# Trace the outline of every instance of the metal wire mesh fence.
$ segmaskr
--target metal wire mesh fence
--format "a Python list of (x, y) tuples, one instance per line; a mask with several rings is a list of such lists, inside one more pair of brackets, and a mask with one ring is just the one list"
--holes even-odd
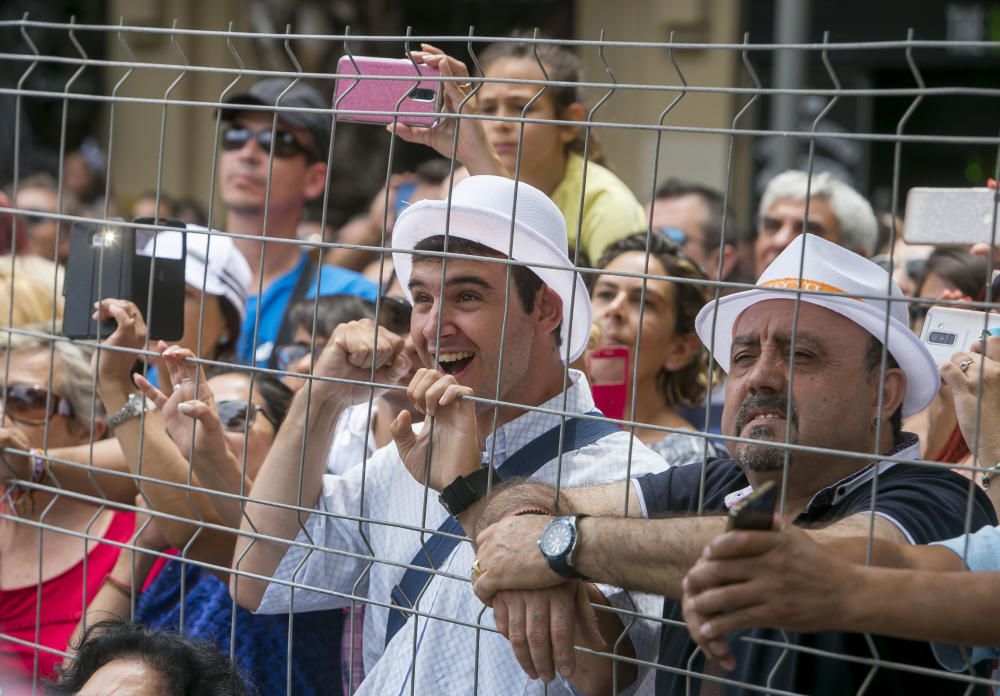
[[(928, 544), (997, 523), (980, 481), (992, 468), (991, 372), (956, 360), (961, 375), (976, 375), (971, 412), (942, 401), (918, 416), (937, 393), (936, 369), (907, 322), (911, 310), (961, 306), (989, 329), (994, 297), (921, 293), (895, 293), (888, 276), (827, 249), (810, 231), (900, 271), (906, 149), (929, 146), (990, 152), (996, 178), (998, 134), (954, 132), (946, 122), (908, 126), (924, 101), (974, 99), (994, 110), (1000, 88), (927, 83), (919, 59), (943, 51), (997, 51), (991, 42), (898, 40), (859, 43), (705, 44), (476, 36), (325, 36), (40, 22), (4, 22), (24, 43), (0, 53), (11, 82), (0, 89), (12, 112), (7, 236), (3, 440), (6, 486), (0, 516), (0, 650), (11, 693), (38, 691), (69, 652), (75, 627), (113, 614), (217, 641), (263, 693), (715, 693), (880, 692), (925, 687), (976, 693), (997, 683), (983, 663), (951, 672), (936, 663), (926, 643), (805, 629), (743, 631), (732, 638), (742, 666), (728, 674), (704, 659), (680, 613), (681, 579), (749, 486), (770, 479), (782, 484), (777, 506), (826, 540), (862, 539), (860, 562), (879, 564), (879, 543)], [(858, 243), (827, 179), (829, 152), (855, 143), (892, 149), (885, 235)], [(658, 223), (660, 169), (674, 142), (709, 137), (725, 143), (725, 172), (714, 198), (688, 187), (718, 224)], [(753, 147), (778, 139), (796, 144), (805, 173), (788, 222), (763, 202), (748, 233), (736, 215), (776, 172), (753, 165)], [(575, 559), (601, 586), (559, 585), (533, 542), (556, 511), (589, 513), (577, 522), (588, 553)], [(70, 113), (82, 105), (101, 108), (89, 131), (106, 149), (98, 194), (87, 201), (71, 185)], [(23, 166), (33, 137), (24, 114), (40, 105), (59, 115), (58, 170), (47, 184)], [(344, 225), (334, 205), (336, 179), (371, 167), (358, 156), (385, 163), (370, 211)], [(838, 66), (872, 51), (903, 55), (911, 86), (845, 85)], [(180, 159), (185, 180), (203, 181), (204, 218), (181, 235), (161, 206)], [(757, 68), (785, 52), (818, 58), (825, 83), (768, 87)], [(844, 103), (907, 102), (890, 129), (830, 127)], [(448, 514), (437, 496), (460, 473), (473, 480), (487, 495), (478, 520)], [(723, 313), (734, 292), (760, 291), (781, 308), (734, 339), (738, 316)], [(709, 53), (731, 55), (739, 74), (729, 85), (689, 81), (684, 57)], [(647, 210), (604, 163), (616, 137), (636, 138), (650, 155), (643, 163), (616, 163), (646, 198)], [(140, 189), (127, 176), (146, 172), (154, 220), (127, 222), (115, 191)], [(327, 72), (302, 71), (296, 50), (306, 40), (342, 45), (345, 58)], [(783, 99), (818, 104), (803, 127), (776, 132), (761, 117)], [(252, 68), (245, 45), (260, 38), (283, 41), (289, 70)], [(399, 174), (403, 140), (437, 150), (434, 174)], [(351, 152), (359, 120), (395, 130), (377, 153)], [(630, 67), (656, 53), (673, 67), (656, 84), (632, 80)], [(574, 676), (556, 676), (550, 655), (567, 633), (576, 643)], [(324, 300), (347, 294), (363, 298), (345, 329)], [(727, 111), (728, 127), (701, 125), (684, 103)], [(567, 64), (574, 55), (597, 56), (601, 79), (583, 79)], [(140, 48), (149, 36), (170, 41), (174, 58), (148, 61)], [(100, 59), (86, 54), (79, 36), (97, 34), (116, 49)], [(846, 278), (868, 277), (847, 288), (816, 280), (816, 262)], [(892, 424), (897, 409), (926, 437), (923, 449)], [(387, 67), (364, 52), (388, 44), (407, 57)], [(308, 237), (301, 225), (308, 200), (319, 201), (318, 233)], [(43, 31), (64, 37), (60, 52), (40, 52), (32, 37)], [(151, 336), (169, 321), (182, 321), (169, 349)], [(989, 253), (969, 273), (987, 287), (995, 264)], [(130, 294), (83, 317), (110, 286)], [(122, 129), (144, 133), (143, 153), (122, 147)], [(124, 264), (142, 256), (147, 271), (122, 284)], [(102, 89), (75, 91), (81, 74), (101, 73)], [(55, 65), (68, 76), (58, 85), (32, 76)], [(512, 579), (488, 560), (504, 558), (526, 574)], [(484, 604), (473, 593), (471, 579), (499, 591)], [(944, 458), (942, 444), (964, 434), (965, 450)], [(90, 338), (67, 338), (62, 326), (82, 322)], [(548, 487), (515, 487), (505, 480), (528, 476)], [(603, 641), (585, 637), (591, 610)], [(997, 233), (995, 193), (985, 226)], [(627, 105), (662, 101), (654, 113)], [(169, 291), (169, 268), (183, 258)]]

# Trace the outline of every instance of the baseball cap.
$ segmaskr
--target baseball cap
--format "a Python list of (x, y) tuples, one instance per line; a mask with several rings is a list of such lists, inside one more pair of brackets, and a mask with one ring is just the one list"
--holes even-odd
[[(222, 118), (227, 121), (232, 121), (244, 105), (277, 107), (279, 120), (291, 126), (304, 129), (310, 132), (316, 144), (319, 159), (325, 161), (330, 147), (330, 135), (332, 127), (331, 104), (313, 87), (303, 82), (284, 78), (269, 78), (255, 83), (248, 92), (241, 93), (226, 99), (225, 106), (221, 107)], [(322, 110), (326, 113), (298, 111), (286, 111), (287, 108), (295, 109), (304, 108)]]
[(466, 178), (454, 186), (449, 200), (424, 200), (407, 207), (395, 222), (392, 238), (394, 266), (407, 299), (413, 303), (408, 284), (412, 272), (413, 250), (423, 239), (448, 233), (450, 237), (466, 239), (490, 248), (516, 261), (520, 261), (562, 298), (563, 319), (561, 329), (563, 361), (570, 362), (582, 355), (589, 337), (592, 313), (590, 299), (584, 284), (568, 256), (565, 220), (561, 211), (545, 194), (528, 184), (497, 176), (479, 175)]
[[(908, 325), (908, 305), (905, 301), (891, 302), (873, 297), (886, 297), (905, 299), (902, 291), (886, 271), (873, 262), (826, 239), (807, 233), (800, 235), (767, 266), (753, 289), (729, 295), (704, 306), (696, 317), (695, 328), (702, 341), (727, 373), (730, 367), (734, 327), (740, 315), (755, 303), (775, 299), (794, 300), (797, 293), (803, 302), (822, 306), (851, 320), (884, 344), (906, 376), (906, 391), (902, 405), (902, 416), (907, 417), (923, 409), (933, 400), (940, 386), (940, 378), (934, 359)], [(802, 289), (804, 293), (787, 292), (788, 289)]]
[[(252, 281), (252, 273), (249, 265), (242, 253), (236, 248), (232, 239), (201, 226), (189, 224), (186, 228), (185, 284), (209, 294), (223, 298), (233, 305), (242, 319), (245, 314), (249, 287)], [(182, 246), (182, 234), (166, 231), (156, 236), (156, 256), (180, 258)], [(144, 247), (143, 253), (151, 256), (153, 240)]]

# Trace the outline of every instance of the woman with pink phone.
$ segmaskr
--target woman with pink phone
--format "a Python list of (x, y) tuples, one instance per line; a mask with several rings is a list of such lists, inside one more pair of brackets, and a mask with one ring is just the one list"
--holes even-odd
[[(507, 42), (490, 45), (477, 56), (484, 73), (481, 85), (474, 87), (465, 64), (424, 43), (420, 51), (412, 53), (415, 63), (438, 69), (442, 78), (456, 78), (442, 83), (443, 113), (494, 116), (505, 120), (462, 119), (455, 158), (473, 174), (494, 174), (517, 178), (545, 192), (563, 212), (567, 223), (569, 253), (579, 266), (591, 266), (608, 244), (646, 226), (643, 209), (629, 188), (604, 165), (594, 133), (590, 135), (589, 160), (582, 158), (586, 133), (581, 126), (543, 122), (551, 120), (584, 122), (587, 115), (578, 87), (550, 84), (580, 82), (580, 65), (574, 53), (554, 43)], [(394, 131), (404, 140), (430, 146), (446, 157), (451, 157), (457, 119), (443, 117), (431, 128), (413, 127), (400, 120)], [(586, 188), (580, 205), (586, 170)], [(512, 79), (538, 82), (506, 82)]]

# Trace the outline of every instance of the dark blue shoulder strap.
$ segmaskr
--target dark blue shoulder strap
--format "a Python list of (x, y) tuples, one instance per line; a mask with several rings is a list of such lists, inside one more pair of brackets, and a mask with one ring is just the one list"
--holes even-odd
[[(457, 546), (460, 539), (442, 534), (462, 535), (463, 531), (459, 522), (450, 515), (421, 547), (409, 564), (415, 568), (408, 568), (400, 581), (391, 591), (390, 600), (394, 607), (389, 612), (386, 633), (386, 646), (406, 622), (410, 614), (396, 607), (411, 609), (432, 578), (432, 573), (417, 568), (438, 569)], [(574, 417), (566, 420), (563, 427), (555, 426), (530, 442), (505, 460), (498, 470), (504, 478), (531, 476), (547, 462), (557, 457), (560, 451), (559, 444), (562, 436), (562, 452), (568, 452), (583, 448), (612, 433), (621, 432), (619, 428), (611, 423)], [(601, 416), (600, 411), (592, 411), (587, 416)]]

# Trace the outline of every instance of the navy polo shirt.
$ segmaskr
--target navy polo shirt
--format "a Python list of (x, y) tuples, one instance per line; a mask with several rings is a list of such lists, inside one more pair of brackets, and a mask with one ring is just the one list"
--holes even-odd
[[(755, 628), (729, 637), (737, 668), (724, 677), (763, 687), (806, 694), (856, 694), (871, 672), (871, 664), (853, 662), (833, 655), (847, 655), (871, 660), (874, 656), (864, 635), (836, 632), (804, 633)], [(970, 488), (969, 480), (943, 468), (884, 462), (879, 464), (874, 511), (895, 521), (917, 545), (952, 538), (965, 532), (965, 517)], [(693, 464), (638, 478), (649, 517), (670, 513), (726, 512), (725, 497), (748, 487), (748, 480), (735, 461), (716, 459), (706, 462), (704, 508), (698, 510), (698, 494), (703, 465)], [(795, 522), (804, 526), (822, 526), (850, 516), (871, 511), (875, 464), (819, 492)], [(967, 683), (879, 666), (865, 692), (871, 694), (966, 694)], [(695, 648), (684, 623), (680, 602), (667, 599), (665, 605), (658, 663), (684, 671)], [(940, 670), (928, 643), (872, 636), (879, 660)], [(656, 694), (699, 694), (701, 679), (660, 669), (656, 683)], [(997, 523), (993, 507), (983, 492), (975, 486), (971, 530)], [(785, 643), (835, 654), (822, 656), (782, 647)], [(704, 659), (700, 651), (690, 668), (698, 673), (704, 670)], [(744, 688), (722, 685), (722, 694), (746, 693)], [(917, 448), (914, 439), (896, 451)], [(777, 645), (736, 639), (748, 636)], [(967, 693), (987, 694), (985, 686)], [(978, 675), (988, 676), (984, 665)]]
[[(306, 269), (309, 257), (309, 253), (303, 253), (299, 263), (289, 272), (273, 281), (260, 296), (251, 294), (248, 298), (246, 311), (237, 347), (237, 358), (241, 363), (249, 364), (253, 356), (257, 365), (267, 363), (274, 349), (274, 345), (300, 276)], [(335, 265), (323, 265), (320, 280), (319, 296), (342, 294), (356, 295), (368, 300), (377, 301), (378, 286), (363, 275)], [(254, 334), (258, 303), (260, 304), (260, 324), (254, 349)], [(305, 299), (313, 299), (316, 295), (316, 283), (312, 279)]]

